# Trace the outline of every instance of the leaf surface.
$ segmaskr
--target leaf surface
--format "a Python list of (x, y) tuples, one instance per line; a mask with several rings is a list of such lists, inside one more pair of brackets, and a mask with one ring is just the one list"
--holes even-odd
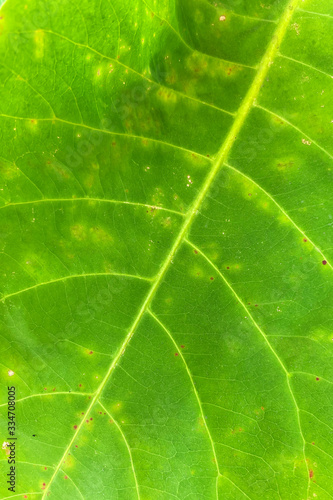
[[(75, 500), (263, 499), (303, 500), (315, 497), (325, 500), (333, 497), (332, 385), (333, 381), (332, 346), (332, 101), (332, 5), (318, 0), (216, 2), (211, 0), (39, 1), (8, 0), (1, 8), (0, 30), (1, 134), (0, 172), (1, 262), (2, 442), (7, 442), (7, 386), (16, 386), (17, 483), (14, 495), (3, 480), (0, 498)], [(0, 461), (2, 478), (8, 473), (6, 445)]]

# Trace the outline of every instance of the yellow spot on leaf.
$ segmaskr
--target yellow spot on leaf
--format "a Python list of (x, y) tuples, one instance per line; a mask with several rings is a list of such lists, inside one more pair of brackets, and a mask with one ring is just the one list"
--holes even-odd
[(87, 236), (86, 228), (82, 225), (78, 224), (79, 225), (72, 226), (70, 230), (71, 230), (71, 233), (74, 238), (80, 241), (83, 241)]
[(43, 30), (37, 30), (35, 33), (34, 37), (35, 47), (35, 55), (37, 58), (41, 58), (44, 56), (45, 42), (45, 34)]
[(158, 98), (162, 101), (174, 104), (177, 102), (177, 94), (171, 90), (167, 89), (160, 89), (157, 93)]

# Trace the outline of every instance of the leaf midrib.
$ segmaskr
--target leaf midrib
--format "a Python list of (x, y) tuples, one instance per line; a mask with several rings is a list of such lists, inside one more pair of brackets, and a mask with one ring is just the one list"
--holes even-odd
[[(124, 353), (143, 316), (147, 310), (171, 264), (174, 257), (184, 240), (198, 211), (221, 167), (226, 160), (230, 151), (242, 128), (244, 123), (252, 108), (263, 84), (271, 63), (272, 63), (289, 24), (294, 11), (298, 4), (299, 0), (291, 0), (288, 4), (280, 20), (276, 30), (268, 46), (260, 64), (258, 71), (236, 115), (235, 119), (227, 136), (219, 150), (212, 168), (201, 190), (187, 214), (185, 220), (177, 237), (138, 313), (128, 333), (125, 338), (107, 372), (90, 403), (86, 413), (88, 415), (99, 399), (121, 357)], [(45, 500), (50, 487), (71, 447), (84, 424), (83, 418), (59, 462), (42, 496), (42, 500)]]

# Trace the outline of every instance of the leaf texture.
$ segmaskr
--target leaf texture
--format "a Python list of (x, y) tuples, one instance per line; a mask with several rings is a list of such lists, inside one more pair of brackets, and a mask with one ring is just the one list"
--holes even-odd
[[(0, 498), (75, 500), (200, 500), (300, 500), (333, 498), (332, 383), (332, 298), (332, 101), (332, 3), (315, 0), (263, 1), (161, 0), (37, 1), (7, 0), (1, 8), (0, 197), (1, 237), (1, 435), (7, 440), (7, 386), (15, 385), (17, 393), (17, 487), (14, 495), (3, 480)], [(2, 478), (8, 473), (6, 445), (0, 461)]]

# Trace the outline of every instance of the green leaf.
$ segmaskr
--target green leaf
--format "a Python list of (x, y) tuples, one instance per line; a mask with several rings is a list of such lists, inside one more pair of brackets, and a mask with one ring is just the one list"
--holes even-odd
[[(332, 386), (333, 382), (332, 195), (332, 3), (315, 0), (216, 0), (131, 0), (67, 1), (6, 0), (0, 15), (1, 221), (1, 433), (3, 445), (1, 461), (1, 498), (76, 500), (186, 500), (300, 500), (333, 498)], [(16, 387), (16, 488), (9, 491), (8, 389)]]

